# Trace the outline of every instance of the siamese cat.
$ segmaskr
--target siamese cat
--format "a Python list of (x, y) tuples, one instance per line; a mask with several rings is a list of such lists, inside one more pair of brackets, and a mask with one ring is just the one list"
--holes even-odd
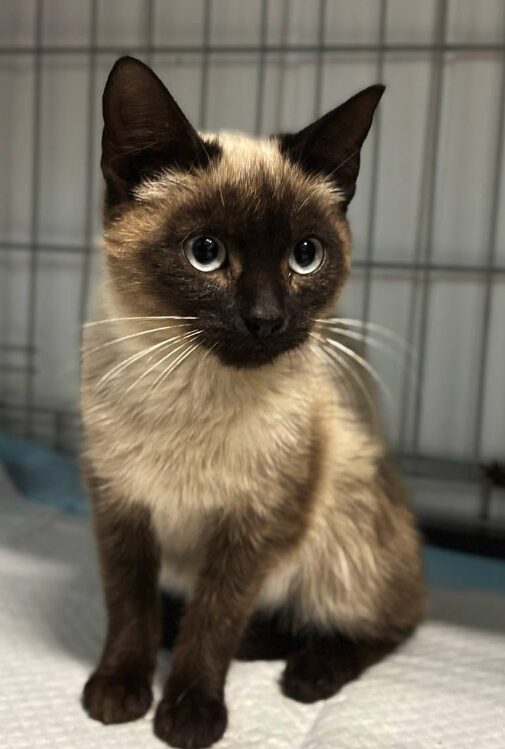
[[(250, 647), (259, 619), (266, 639), (268, 616), (297, 637), (298, 647), (288, 655), (280, 686), (286, 696), (305, 703), (328, 698), (410, 634), (423, 615), (424, 595), (418, 536), (409, 505), (376, 420), (362, 406), (365, 379), (355, 378), (360, 356), (328, 348), (331, 317), (350, 270), (351, 243), (346, 211), (355, 191), (362, 146), (384, 87), (373, 85), (297, 133), (258, 139), (235, 133), (197, 133), (158, 77), (139, 60), (124, 56), (113, 66), (103, 96), (104, 123), (101, 165), (106, 184), (103, 286), (99, 318), (86, 327), (82, 364), (83, 467), (92, 505), (109, 626), (100, 662), (84, 688), (83, 705), (91, 717), (107, 724), (135, 720), (147, 713), (152, 701), (151, 685), (161, 633), (160, 587), (182, 596), (185, 602), (167, 682), (154, 716), (154, 733), (172, 747), (210, 747), (226, 730), (225, 679), (232, 659)], [(332, 360), (343, 364), (337, 380)]]

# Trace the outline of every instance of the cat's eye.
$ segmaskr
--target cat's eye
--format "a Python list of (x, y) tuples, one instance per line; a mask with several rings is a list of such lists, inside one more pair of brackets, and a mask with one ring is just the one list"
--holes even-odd
[(224, 264), (226, 257), (226, 250), (222, 241), (214, 237), (206, 235), (202, 235), (191, 238), (185, 243), (184, 248), (185, 253), (188, 260), (195, 268), (203, 272), (210, 272), (218, 269)]
[(305, 275), (312, 273), (320, 267), (324, 257), (324, 250), (320, 241), (314, 237), (309, 237), (298, 242), (293, 248), (289, 256), (288, 263), (291, 270), (298, 274)]

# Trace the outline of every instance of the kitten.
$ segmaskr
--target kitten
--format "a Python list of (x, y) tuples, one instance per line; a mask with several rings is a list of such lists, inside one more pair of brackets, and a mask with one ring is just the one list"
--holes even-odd
[(300, 638), (300, 648), (288, 657), (281, 684), (284, 695), (306, 702), (327, 698), (409, 635), (423, 614), (424, 597), (418, 538), (403, 490), (379, 430), (347, 396), (352, 379), (339, 385), (321, 351), (318, 321), (330, 316), (350, 269), (350, 234), (345, 212), (355, 190), (360, 151), (384, 87), (373, 85), (298, 133), (257, 140), (240, 134), (197, 134), (160, 80), (142, 63), (128, 56), (117, 61), (105, 87), (102, 168), (106, 183), (105, 272), (100, 320), (88, 326), (82, 363), (83, 467), (92, 502), (108, 617), (108, 631), (100, 663), (84, 688), (83, 703), (90, 716), (107, 724), (133, 720), (145, 714), (152, 702), (151, 684), (160, 637), (160, 584), (188, 599), (173, 654), (172, 667), (153, 721), (156, 735), (174, 747), (207, 747), (222, 736), (228, 723), (223, 690), (231, 659), (248, 645), (256, 614), (269, 611)]

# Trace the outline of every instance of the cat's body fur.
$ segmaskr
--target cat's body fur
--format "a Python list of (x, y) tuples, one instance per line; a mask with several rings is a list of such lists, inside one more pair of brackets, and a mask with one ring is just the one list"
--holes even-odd
[[(313, 339), (305, 337), (288, 350), (254, 366), (230, 366), (225, 356), (246, 356), (232, 347), (228, 355), (200, 345), (166, 378), (158, 382), (159, 369), (142, 356), (109, 376), (111, 369), (146, 348), (145, 323), (121, 318), (114, 327), (97, 325), (88, 329), (82, 372), (82, 408), (85, 436), (83, 464), (92, 496), (109, 616), (109, 632), (101, 664), (85, 689), (84, 702), (91, 715), (108, 723), (135, 718), (147, 710), (159, 628), (156, 587), (160, 566), (165, 586), (190, 600), (175, 652), (174, 665), (155, 722), (156, 734), (176, 746), (206, 746), (221, 736), (227, 720), (222, 698), (226, 670), (255, 610), (279, 612), (288, 628), (308, 635), (307, 650), (287, 665), (283, 688), (292, 697), (308, 700), (329, 695), (360, 670), (347, 647), (351, 642), (390, 647), (402, 641), (417, 623), (423, 610), (423, 588), (417, 535), (408, 505), (379, 430), (361, 416), (345, 390), (340, 389)], [(321, 316), (332, 308), (348, 270), (350, 246), (347, 222), (338, 209), (343, 194), (326, 177), (311, 176), (283, 156), (277, 142), (222, 135), (206, 144), (220, 150), (219, 165), (198, 172), (164, 171), (136, 185), (133, 199), (119, 212), (114, 208), (105, 233), (106, 268), (101, 311), (103, 319), (158, 315), (157, 289), (146, 282), (152, 249), (171, 223), (181, 224), (197, 178), (205, 196), (217, 190), (223, 213), (221, 221), (243, 221), (246, 228), (264, 223), (261, 189), (268, 192), (264, 210), (272, 210), (273, 226), (284, 205), (297, 205), (296, 220), (303, 221), (303, 210), (319, 215), (339, 237), (339, 260), (334, 262), (335, 281), (318, 304)], [(115, 204), (125, 181), (107, 168), (103, 166)], [(167, 297), (161, 314), (188, 315), (192, 311)], [(195, 322), (169, 321), (174, 335), (200, 326)], [(168, 332), (154, 330), (148, 344), (164, 341)], [(212, 220), (219, 221), (219, 207), (212, 207)], [(215, 283), (227, 285), (224, 275)], [(164, 325), (153, 319), (151, 328)]]
[[(405, 612), (407, 624), (412, 614), (408, 600), (388, 611), (398, 579), (419, 575), (417, 549), (412, 532), (411, 518), (401, 496), (395, 497), (392, 507), (381, 486), (381, 465), (389, 460), (380, 436), (358, 418), (325, 362), (311, 350), (311, 343), (260, 369), (234, 370), (221, 364), (216, 357), (189, 357), (161, 386), (150, 392), (159, 369), (143, 379), (142, 391), (123, 392), (147, 369), (143, 359), (123, 371), (119, 391), (116, 377), (98, 389), (93, 386), (117, 362), (145, 348), (143, 338), (134, 338), (83, 365), (83, 410), (87, 439), (86, 455), (104, 480), (113, 485), (123, 501), (148, 507), (164, 559), (162, 580), (169, 591), (191, 595), (204, 552), (205, 528), (209, 516), (216, 512), (238, 514), (250, 507), (264, 522), (286, 498), (282, 488), (288, 477), (301, 483), (309, 478), (310, 444), (317, 443), (318, 463), (305, 534), (299, 544), (273, 567), (258, 596), (257, 607), (292, 608), (294, 625), (315, 624), (328, 629), (335, 627), (351, 635), (388, 636), (396, 624), (400, 629)], [(95, 346), (108, 341), (111, 332), (98, 327), (86, 339)], [(135, 332), (130, 322), (117, 327), (117, 337)], [(108, 309), (110, 317), (117, 317), (122, 310)]]

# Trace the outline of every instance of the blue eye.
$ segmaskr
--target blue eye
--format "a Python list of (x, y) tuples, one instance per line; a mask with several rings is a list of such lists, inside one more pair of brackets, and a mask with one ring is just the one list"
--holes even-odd
[(184, 249), (188, 261), (197, 269), (203, 272), (208, 272), (216, 270), (222, 266), (226, 258), (226, 250), (222, 241), (214, 237), (205, 235), (190, 238), (185, 244)]
[(291, 269), (298, 274), (305, 275), (312, 273), (319, 268), (324, 258), (324, 252), (323, 247), (320, 241), (313, 237), (309, 237), (300, 241), (293, 247), (288, 260), (288, 264)]

